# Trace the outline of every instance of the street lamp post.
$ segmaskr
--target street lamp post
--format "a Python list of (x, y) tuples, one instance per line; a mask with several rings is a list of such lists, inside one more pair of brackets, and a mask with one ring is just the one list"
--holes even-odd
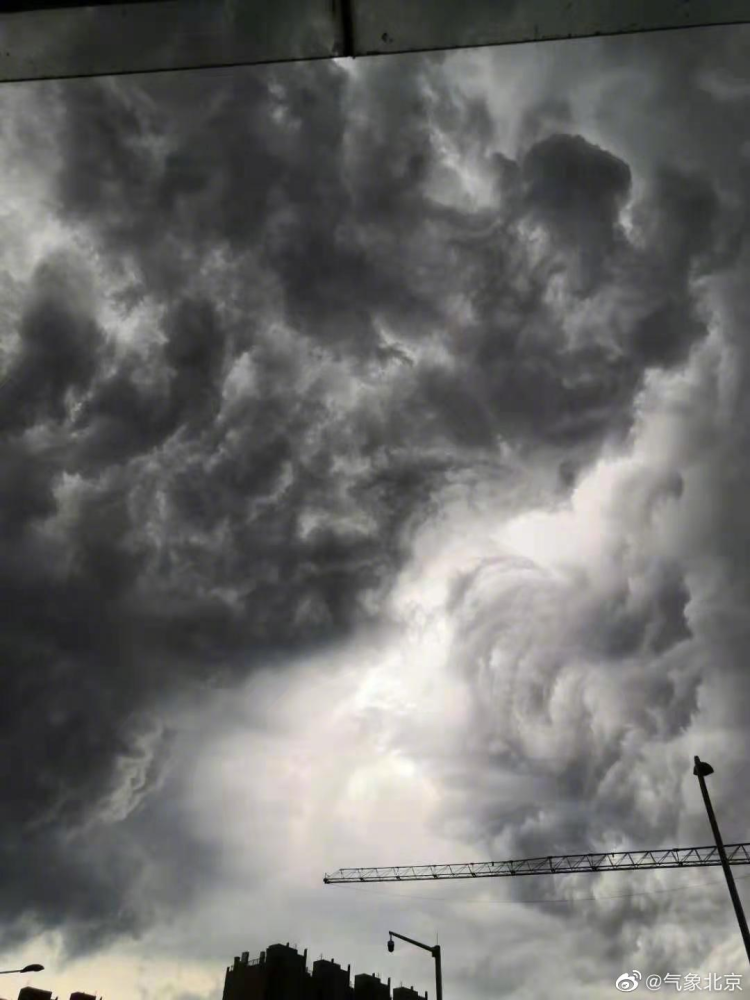
[(711, 765), (700, 760), (698, 756), (694, 756), (694, 774), (698, 777), (704, 801), (720, 858), (748, 957), (750, 961), (750, 934), (742, 906), (727, 857), (709, 796), (704, 777), (714, 773)]
[(22, 969), (16, 970), (0, 970), (0, 974), (23, 973), (43, 971), (44, 967), (39, 964), (32, 964), (26, 966)]
[(415, 940), (392, 931), (389, 931), (390, 938), (387, 943), (389, 952), (393, 952), (395, 946), (392, 938), (396, 937), (430, 952), (435, 960), (436, 984), (436, 994), (437, 1000), (442, 1000), (442, 982), (441, 959), (441, 950), (439, 945), (429, 946)]

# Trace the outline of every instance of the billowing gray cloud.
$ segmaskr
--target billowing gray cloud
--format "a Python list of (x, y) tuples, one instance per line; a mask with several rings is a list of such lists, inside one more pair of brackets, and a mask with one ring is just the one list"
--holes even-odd
[(41, 265), (34, 275), (19, 333), (22, 348), (4, 386), (2, 419), (5, 432), (23, 429), (45, 419), (60, 420), (65, 417), (64, 396), (67, 391), (86, 389), (97, 367), (97, 351), (102, 339), (86, 307), (86, 276), (77, 272), (63, 255), (55, 255)]

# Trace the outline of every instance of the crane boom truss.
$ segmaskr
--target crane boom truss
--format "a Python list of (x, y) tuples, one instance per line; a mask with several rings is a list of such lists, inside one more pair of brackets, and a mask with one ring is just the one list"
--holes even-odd
[[(629, 870), (718, 866), (722, 863), (716, 845), (706, 847), (676, 848), (657, 850), (580, 854), (495, 862), (417, 866), (354, 868), (340, 869), (324, 876), (323, 883), (417, 881), (433, 879), (464, 879), (468, 878)], [(750, 843), (724, 845), (729, 864), (750, 864)]]

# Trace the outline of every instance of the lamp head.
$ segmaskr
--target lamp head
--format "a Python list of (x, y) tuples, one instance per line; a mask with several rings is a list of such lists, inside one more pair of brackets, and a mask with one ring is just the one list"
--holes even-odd
[(390, 938), (387, 943), (388, 951), (392, 953), (394, 951), (395, 945), (394, 941)]
[(707, 776), (715, 772), (714, 771), (710, 764), (699, 759), (700, 758), (694, 757), (695, 765), (693, 773), (697, 776)]
[(43, 971), (44, 967), (39, 964), (31, 964), (24, 967), (21, 971), (22, 973)]

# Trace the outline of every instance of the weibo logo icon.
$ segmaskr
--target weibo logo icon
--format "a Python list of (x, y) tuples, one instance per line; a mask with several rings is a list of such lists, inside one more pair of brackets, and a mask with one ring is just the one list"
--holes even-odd
[(619, 976), (615, 983), (616, 988), (623, 992), (631, 992), (637, 989), (642, 976), (638, 970), (633, 970), (633, 973), (625, 973)]

